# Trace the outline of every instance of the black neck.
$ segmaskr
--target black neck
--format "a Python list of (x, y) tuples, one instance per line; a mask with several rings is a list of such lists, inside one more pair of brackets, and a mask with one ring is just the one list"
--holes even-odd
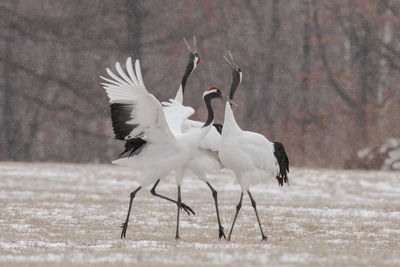
[(240, 73), (237, 71), (232, 69), (232, 82), (229, 95), (229, 97), (232, 101), (235, 92), (238, 86), (239, 86), (240, 80)]
[(189, 54), (189, 60), (186, 68), (185, 73), (182, 79), (181, 86), (182, 84), (182, 94), (184, 94), (186, 84), (187, 80), (191, 74), (193, 70), (194, 66), (194, 59), (195, 57), (193, 53)]
[(214, 118), (214, 112), (211, 104), (211, 100), (216, 97), (214, 96), (216, 95), (209, 94), (211, 95), (207, 95), (204, 97), (204, 101), (207, 108), (208, 113), (208, 117), (206, 121), (203, 126), (203, 127), (207, 127), (208, 126), (213, 122)]

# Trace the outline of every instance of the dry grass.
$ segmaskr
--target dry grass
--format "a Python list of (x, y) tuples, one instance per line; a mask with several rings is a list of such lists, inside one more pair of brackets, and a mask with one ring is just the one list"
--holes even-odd
[[(295, 169), (291, 173), (291, 187), (279, 188), (275, 181), (253, 188), (252, 193), (256, 200), (263, 225), (269, 238), (268, 242), (261, 242), (258, 226), (248, 197), (244, 198), (243, 207), (234, 230), (232, 242), (219, 241), (214, 207), (210, 192), (206, 185), (190, 177), (183, 183), (183, 200), (196, 211), (196, 216), (181, 215), (181, 239), (178, 243), (174, 239), (176, 207), (165, 201), (151, 196), (148, 189), (140, 191), (135, 200), (126, 240), (120, 240), (120, 224), (124, 219), (128, 204), (129, 193), (135, 186), (134, 178), (137, 174), (128, 169), (104, 165), (28, 164), (2, 163), (0, 167), (0, 264), (5, 266), (16, 265), (46, 266), (79, 264), (84, 265), (130, 265), (134, 263), (147, 266), (172, 265), (220, 265), (266, 264), (305, 265), (400, 265), (400, 177), (399, 173)], [(223, 223), (227, 232), (233, 217), (240, 192), (229, 171), (223, 171), (214, 179), (213, 185), (219, 192), (220, 207)], [(174, 181), (171, 177), (161, 183), (159, 192), (175, 198), (176, 192)]]

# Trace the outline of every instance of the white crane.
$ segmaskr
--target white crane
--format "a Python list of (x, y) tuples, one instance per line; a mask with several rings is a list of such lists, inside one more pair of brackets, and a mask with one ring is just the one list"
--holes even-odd
[[(219, 238), (225, 237), (224, 229), (221, 223), (218, 206), (217, 192), (210, 183), (210, 179), (209, 174), (215, 172), (224, 168), (219, 159), (218, 155), (218, 151), (220, 144), (222, 128), (222, 125), (214, 123), (213, 126), (214, 126), (203, 140), (191, 160), (187, 163), (186, 168), (190, 170), (201, 180), (205, 182), (212, 192), (212, 195), (214, 199), (218, 225), (219, 229)], [(232, 82), (229, 94), (229, 99), (233, 99), (234, 94), (241, 80), (241, 72), (235, 71), (237, 72), (232, 72)], [(185, 133), (201, 127), (202, 123), (197, 121), (189, 120), (185, 120), (183, 125)]]
[[(185, 39), (184, 39), (189, 51), (188, 62), (178, 90), (174, 99), (169, 102), (164, 103), (165, 105), (163, 109), (167, 122), (171, 129), (176, 134), (181, 134), (181, 124), (184, 119), (190, 116), (194, 113), (193, 109), (182, 105), (183, 97), (187, 81), (190, 76), (200, 62), (200, 58), (197, 49), (196, 37), (193, 37), (193, 50)], [(125, 149), (119, 156), (129, 152), (129, 157), (139, 154), (147, 142), (146, 142), (145, 138), (133, 136), (129, 133), (133, 130), (132, 125), (129, 127), (120, 127), (119, 123), (125, 115), (120, 112), (125, 112), (120, 107), (120, 103), (115, 103), (111, 105), (111, 114), (115, 136), (116, 139), (125, 140)], [(172, 202), (177, 203), (177, 201), (157, 193), (156, 188), (161, 180), (157, 180), (154, 186), (151, 190), (152, 195), (159, 197)], [(192, 213), (195, 214), (191, 207), (185, 206), (184, 210), (188, 212), (188, 214)], [(181, 201), (180, 183), (178, 186), (178, 201)], [(178, 205), (178, 209), (177, 230), (179, 227), (179, 211), (182, 207)], [(182, 171), (178, 171), (177, 176), (183, 175)], [(183, 179), (177, 177), (177, 181)], [(121, 238), (126, 236), (121, 234)], [(178, 238), (178, 229), (176, 235)], [(122, 227), (124, 229), (123, 224)]]
[[(265, 181), (270, 178), (276, 178), (281, 186), (288, 181), (287, 172), (289, 172), (289, 161), (284, 148), (282, 144), (277, 142), (270, 142), (267, 138), (260, 134), (248, 131), (243, 131), (236, 122), (230, 103), (226, 102), (224, 121), (218, 155), (223, 165), (233, 171), (237, 180), (241, 187), (241, 193), (239, 202), (236, 207), (236, 212), (228, 237), (228, 241), (230, 241), (234, 225), (241, 207), (243, 197), (243, 193), (247, 191), (254, 209), (261, 232), (262, 240), (266, 240), (267, 238), (263, 231), (258, 214), (255, 201), (250, 192), (249, 187)], [(233, 77), (242, 75), (241, 71), (234, 62), (231, 55), (231, 61), (225, 58), (231, 65)]]
[[(217, 153), (222, 125), (214, 124), (210, 131), (200, 144), (200, 146), (190, 161), (175, 172), (178, 194), (177, 201), (181, 202), (181, 187), (184, 176), (187, 169), (191, 170), (199, 179), (205, 182), (212, 192), (215, 205), (220, 239), (225, 236), (221, 222), (218, 207), (217, 192), (212, 186), (206, 174), (218, 170), (222, 168)], [(197, 49), (197, 43), (195, 37), (193, 37), (193, 50), (185, 39), (184, 40), (189, 50), (189, 57), (187, 67), (180, 86), (176, 95), (175, 99), (172, 99), (168, 102), (163, 102), (163, 109), (167, 122), (171, 129), (175, 134), (188, 133), (199, 129), (203, 126), (202, 122), (185, 119), (182, 116), (186, 118), (194, 114), (194, 110), (183, 105), (183, 98), (187, 79), (199, 63), (200, 59)], [(171, 201), (171, 199), (161, 195), (156, 192), (156, 188), (160, 182), (158, 179), (150, 192), (155, 196)], [(179, 239), (179, 228), (180, 208), (178, 205), (177, 212), (177, 225), (176, 238)], [(140, 146), (144, 143), (141, 138), (132, 139), (138, 145), (135, 149), (140, 149)], [(194, 214), (193, 210), (190, 211)], [(182, 120), (184, 121), (182, 125)]]
[[(222, 226), (219, 214), (217, 191), (213, 187), (210, 182), (209, 174), (220, 170), (224, 167), (221, 163), (218, 156), (218, 149), (220, 144), (222, 125), (214, 123), (209, 132), (203, 140), (190, 161), (177, 172), (178, 194), (178, 199), (180, 194), (180, 187), (184, 176), (183, 175), (187, 169), (191, 170), (195, 175), (199, 179), (207, 184), (211, 191), (214, 199), (216, 213), (220, 240), (223, 236), (226, 239), (223, 226)], [(190, 132), (198, 129), (202, 127), (202, 122), (187, 119), (183, 122), (182, 131), (185, 132)], [(232, 82), (229, 94), (229, 99), (232, 99), (237, 88), (241, 80), (241, 71), (232, 72)], [(166, 115), (168, 124), (174, 119)], [(177, 216), (179, 225), (179, 216), (180, 210), (178, 207)], [(168, 107), (171, 103), (163, 103)]]
[[(219, 236), (219, 240), (223, 237), (226, 239), (223, 226), (221, 222), (219, 213), (217, 192), (211, 184), (209, 174), (222, 169), (223, 167), (218, 157), (218, 149), (221, 136), (222, 125), (218, 124), (213, 124), (213, 126), (201, 143), (197, 150), (187, 164), (186, 164), (176, 171), (176, 180), (178, 188), (178, 200), (181, 201), (181, 186), (186, 170), (190, 170), (202, 181), (210, 188), (214, 200), (218, 226)], [(169, 102), (163, 102), (167, 121), (169, 125), (174, 125), (170, 128), (176, 129), (185, 133), (189, 133), (197, 130), (202, 127), (203, 123), (202, 122), (186, 119), (180, 128), (175, 125), (176, 120), (175, 117), (179, 115), (180, 109), (182, 108), (183, 94), (178, 90), (177, 97)], [(177, 213), (177, 228), (176, 237), (179, 238), (179, 218), (180, 210), (178, 206)], [(197, 54), (197, 49), (195, 39), (194, 42), (194, 49), (193, 52), (185, 39), (185, 41), (192, 54)], [(233, 84), (229, 95), (232, 97), (237, 86)], [(156, 184), (152, 190), (152, 193), (155, 194)], [(176, 101), (178, 98), (180, 102)]]
[[(214, 200), (218, 226), (219, 236), (220, 240), (222, 237), (226, 238), (219, 214), (217, 192), (211, 184), (208, 174), (219, 170), (223, 167), (219, 160), (217, 153), (221, 136), (222, 125), (218, 124), (213, 124), (213, 126), (205, 137), (189, 162), (180, 168), (176, 170), (176, 177), (178, 196), (178, 201), (181, 201), (181, 187), (184, 176), (187, 169), (191, 170), (194, 174), (210, 188)], [(163, 102), (166, 119), (171, 129), (177, 131), (177, 135), (182, 132), (187, 133), (197, 130), (202, 127), (203, 123), (202, 122), (185, 119), (182, 125), (181, 111), (184, 107), (182, 104), (183, 100), (184, 90), (181, 90), (184, 86), (186, 82), (183, 81), (174, 100), (170, 100), (170, 102)], [(186, 40), (184, 39), (187, 46), (191, 54), (189, 56), (189, 63), (184, 78), (187, 77), (191, 66), (190, 62), (194, 61), (194, 65), (198, 64), (200, 59), (197, 52), (196, 40), (194, 37), (194, 49), (192, 50)], [(177, 211), (177, 225), (176, 238), (179, 239), (179, 227), (180, 209), (178, 206)], [(238, 83), (238, 79), (234, 79), (230, 93), (232, 98)], [(165, 199), (171, 200), (163, 196), (158, 195), (155, 190), (159, 182), (158, 180), (151, 191), (153, 195), (161, 197)]]
[[(216, 213), (220, 240), (222, 237), (226, 238), (219, 214), (217, 191), (213, 187), (210, 182), (209, 174), (222, 169), (223, 167), (218, 157), (218, 150), (221, 137), (222, 125), (218, 124), (214, 124), (210, 131), (203, 140), (190, 161), (181, 169), (177, 171), (178, 197), (179, 198), (180, 187), (186, 170), (189, 169), (194, 173), (196, 177), (207, 184), (211, 191), (214, 199)], [(201, 122), (187, 119), (183, 122), (182, 131), (186, 133), (201, 128), (203, 123)], [(229, 98), (232, 99), (241, 79), (241, 73), (236, 72), (232, 72), (232, 82), (229, 95)], [(167, 122), (169, 123), (175, 121), (167, 115)], [(180, 210), (178, 207), (177, 218), (179, 217)], [(168, 107), (172, 104), (169, 103), (163, 103)], [(172, 110), (171, 114), (174, 114), (173, 108)], [(179, 218), (177, 223), (179, 224)], [(166, 107), (165, 111), (167, 111)]]
[[(116, 135), (124, 135), (126, 139), (141, 137), (146, 143), (134, 152), (133, 156), (113, 161), (114, 164), (129, 166), (141, 172), (140, 186), (130, 194), (130, 201), (126, 219), (122, 226), (121, 238), (125, 238), (133, 200), (137, 192), (144, 187), (154, 183), (153, 190), (159, 182), (163, 178), (173, 170), (179, 169), (187, 163), (203, 139), (211, 129), (214, 118), (214, 113), (211, 104), (212, 99), (218, 97), (229, 99), (223, 95), (219, 89), (212, 87), (203, 93), (203, 99), (208, 111), (208, 118), (200, 129), (187, 133), (180, 133), (183, 121), (193, 113), (193, 109), (181, 105), (179, 115), (175, 117), (174, 123), (178, 128), (174, 129), (167, 123), (163, 107), (157, 99), (147, 91), (143, 81), (139, 61), (135, 61), (135, 72), (133, 69), (130, 56), (126, 62), (127, 73), (125, 73), (117, 61), (116, 70), (120, 76), (115, 75), (109, 68), (107, 72), (112, 79), (101, 77), (107, 82), (102, 84), (108, 95), (115, 116), (112, 116), (114, 131)], [(173, 202), (188, 213), (194, 211), (182, 202), (178, 191), (178, 201), (163, 196), (159, 196)], [(177, 223), (177, 234), (179, 225)], [(180, 118), (181, 123), (177, 123)]]

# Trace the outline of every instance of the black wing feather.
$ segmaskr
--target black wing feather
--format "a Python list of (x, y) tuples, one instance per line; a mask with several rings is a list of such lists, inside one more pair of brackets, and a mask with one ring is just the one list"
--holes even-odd
[(126, 123), (132, 119), (131, 114), (134, 105), (132, 104), (113, 103), (110, 107), (111, 107), (111, 114), (112, 124), (115, 136), (116, 139), (125, 140), (125, 137), (129, 135), (130, 133), (137, 125), (127, 124), (129, 123)]
[(119, 155), (121, 156), (126, 153), (129, 152), (129, 157), (139, 154), (145, 146), (145, 145), (147, 142), (141, 138), (134, 138), (127, 140), (125, 144), (125, 150)]

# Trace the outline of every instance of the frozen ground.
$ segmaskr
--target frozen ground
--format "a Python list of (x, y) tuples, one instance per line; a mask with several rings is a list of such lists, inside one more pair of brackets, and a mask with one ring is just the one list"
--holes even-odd
[[(260, 243), (260, 234), (249, 199), (245, 197), (233, 236), (232, 242), (219, 241), (217, 237), (217, 226), (211, 193), (205, 185), (191, 177), (185, 180), (183, 186), (183, 200), (195, 210), (196, 216), (181, 215), (181, 240), (177, 243), (174, 238), (176, 206), (150, 195), (149, 189), (142, 190), (135, 200), (126, 240), (120, 240), (120, 223), (124, 220), (129, 198), (129, 192), (136, 184), (133, 179), (137, 174), (127, 169), (105, 165), (36, 164), (0, 163), (0, 265), (35, 266), (69, 266), (73, 264), (88, 265), (143, 265), (147, 266), (172, 265), (202, 265), (241, 265), (245, 264), (279, 265), (400, 265), (400, 174), (393, 172), (376, 172), (305, 169), (295, 169), (290, 173), (291, 183), (290, 187), (279, 188), (275, 181), (257, 187), (252, 190), (258, 205), (260, 216), (269, 240)], [(233, 217), (240, 192), (229, 171), (224, 171), (215, 178), (214, 187), (218, 190), (223, 223), (227, 233)], [(159, 192), (175, 197), (177, 191), (171, 177), (161, 183)]]

